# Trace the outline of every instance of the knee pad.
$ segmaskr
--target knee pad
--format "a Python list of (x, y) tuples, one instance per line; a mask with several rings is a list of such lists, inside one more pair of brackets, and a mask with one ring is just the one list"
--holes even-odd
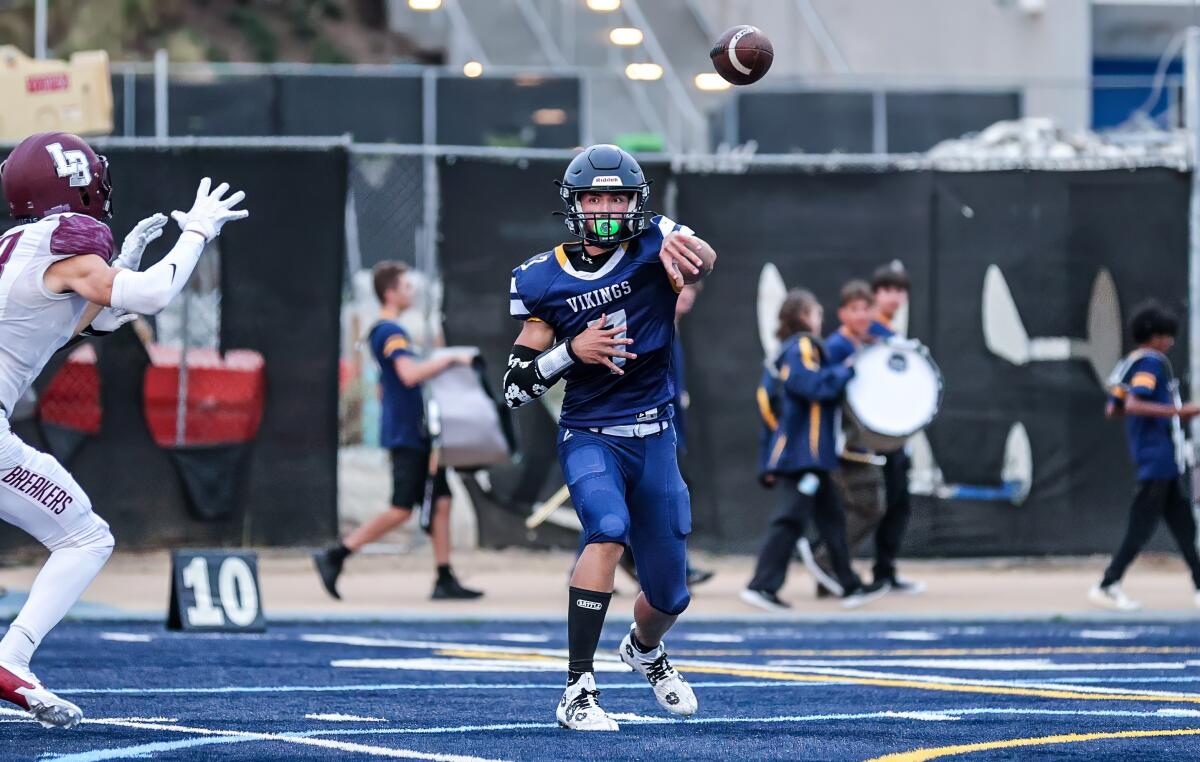
[(564, 472), (567, 478), (571, 497), (585, 532), (586, 544), (604, 542), (627, 543), (630, 523), (628, 508), (623, 491), (614, 468), (602, 448), (597, 445), (585, 445), (565, 454), (563, 461)]
[(85, 547), (102, 556), (106, 559), (110, 557), (115, 547), (115, 539), (107, 523), (101, 522), (103, 527), (99, 529), (90, 536)]
[(687, 560), (685, 543), (681, 540), (677, 543), (659, 546), (659, 553), (647, 552), (639, 556), (636, 547), (634, 552), (639, 574), (639, 581), (648, 602), (656, 609), (666, 614), (677, 615), (687, 608), (691, 599), (687, 584)]
[(677, 590), (667, 595), (664, 599), (660, 599), (656, 596), (652, 598), (650, 590), (646, 589), (647, 600), (653, 608), (667, 615), (676, 616), (686, 610), (690, 603), (691, 597), (685, 584)]
[(111, 554), (115, 546), (115, 539), (111, 532), (108, 524), (98, 516), (93, 513), (88, 513), (91, 520), (86, 526), (79, 528), (49, 549), (53, 551), (69, 548), (86, 550), (93, 554), (106, 560)]
[(584, 522), (584, 527), (586, 534), (585, 544), (600, 543), (612, 543), (625, 544), (628, 540), (629, 525), (627, 516), (614, 511), (598, 516), (589, 516), (588, 521)]

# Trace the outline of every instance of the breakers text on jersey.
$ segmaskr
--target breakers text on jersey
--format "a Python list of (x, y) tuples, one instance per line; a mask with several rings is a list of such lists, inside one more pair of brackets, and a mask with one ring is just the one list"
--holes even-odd
[(616, 299), (632, 294), (632, 289), (630, 281), (626, 280), (619, 283), (586, 292), (580, 295), (566, 298), (566, 302), (574, 312), (578, 312), (582, 309), (593, 308), (608, 304)]

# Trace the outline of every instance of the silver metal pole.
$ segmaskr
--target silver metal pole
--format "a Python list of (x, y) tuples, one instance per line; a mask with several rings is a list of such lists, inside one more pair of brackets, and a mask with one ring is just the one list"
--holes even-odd
[[(1200, 400), (1200, 305), (1197, 301), (1200, 297), (1200, 174), (1197, 170), (1197, 159), (1200, 155), (1200, 27), (1192, 26), (1187, 29), (1184, 56), (1185, 119), (1191, 162), (1191, 193), (1189, 207), (1189, 381), (1191, 401)], [(1193, 418), (1192, 423), (1193, 438), (1200, 433), (1200, 419)]]
[(886, 95), (883, 91), (874, 91), (872, 99), (872, 111), (873, 131), (872, 140), (873, 144), (872, 149), (875, 153), (882, 154), (887, 153), (887, 145), (888, 139), (887, 128)]
[(34, 42), (35, 58), (40, 60), (47, 58), (47, 0), (36, 0), (35, 5), (35, 38)]
[(835, 72), (842, 73), (850, 73), (850, 68), (835, 41), (825, 25), (821, 16), (809, 0), (795, 0), (795, 5), (803, 20)]
[(707, 149), (707, 123), (695, 104), (672, 65), (637, 0), (625, 0), (624, 7), (626, 15), (635, 26), (643, 30), (644, 38), (644, 45), (652, 60), (663, 68), (663, 80), (680, 114), (687, 120), (691, 139), (681, 149), (696, 152), (701, 152)]
[(580, 74), (579, 86), (580, 92), (579, 126), (580, 137), (579, 144), (583, 146), (593, 145), (593, 109), (592, 100), (594, 92), (593, 74), (583, 70)]
[(516, 0), (517, 8), (536, 39), (546, 59), (551, 66), (567, 67), (567, 61), (563, 53), (546, 24), (545, 21), (532, 4), (530, 0)]
[(165, 49), (160, 49), (155, 52), (154, 63), (155, 118), (155, 137), (161, 140), (166, 138), (169, 132), (168, 115), (168, 66), (169, 62), (168, 53)]
[(125, 137), (136, 137), (136, 76), (131, 69), (126, 69), (123, 75), (123, 133)]
[(560, 0), (560, 4), (565, 2), (566, 8), (562, 15), (562, 36), (566, 48), (564, 52), (570, 64), (577, 65), (576, 7), (577, 3), (573, 0)]
[[(437, 255), (438, 247), (439, 189), (437, 159), (431, 152), (422, 156), (422, 172), (423, 208), (421, 230), (418, 237), (417, 268), (425, 277), (431, 296), (439, 277)], [(423, 74), (423, 140), (426, 146), (436, 146), (438, 126), (437, 99), (438, 71), (431, 67)], [(440, 303), (435, 305), (432, 298), (426, 298), (424, 319), (426, 327), (433, 328), (435, 315), (440, 313)], [(440, 325), (429, 334), (434, 336), (440, 333)]]
[(485, 52), (479, 36), (475, 33), (465, 12), (459, 4), (459, 0), (447, 0), (444, 6), (453, 28), (467, 41), (470, 47), (474, 50), (476, 59), (486, 68), (490, 66), (490, 61)]

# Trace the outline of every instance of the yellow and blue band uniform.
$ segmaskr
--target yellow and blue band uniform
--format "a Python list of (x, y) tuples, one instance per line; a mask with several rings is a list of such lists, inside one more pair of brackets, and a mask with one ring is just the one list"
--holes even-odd
[(812, 470), (831, 471), (837, 467), (836, 436), (835, 426), (838, 410), (845, 387), (854, 374), (853, 368), (831, 362), (821, 342), (817, 337), (801, 333), (788, 338), (775, 364), (781, 403), (776, 427), (767, 440), (766, 459), (763, 469), (764, 473), (782, 474)]

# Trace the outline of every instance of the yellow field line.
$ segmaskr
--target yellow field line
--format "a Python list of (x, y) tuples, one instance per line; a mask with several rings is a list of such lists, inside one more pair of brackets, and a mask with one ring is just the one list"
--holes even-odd
[[(834, 675), (809, 675), (754, 668), (745, 668), (693, 663), (677, 665), (686, 672), (809, 683), (837, 683), (946, 692), (1099, 701), (1135, 701), (1200, 704), (1200, 697), (1138, 694), (1097, 694), (1064, 690), (929, 682), (904, 679), (876, 678)], [(514, 654), (479, 651), (447, 649), (436, 651), (437, 655), (482, 659), (535, 661), (560, 661), (560, 658), (533, 654)]]
[(1044, 656), (1049, 655), (1162, 654), (1183, 655), (1200, 653), (1200, 647), (1103, 647), (1065, 646), (1061, 647), (988, 648), (865, 649), (837, 649), (829, 650), (807, 649), (680, 649), (672, 651), (677, 655), (722, 657), (727, 656), (854, 657), (945, 657), (968, 656)]
[(856, 677), (848, 676), (817, 676), (767, 670), (719, 667), (688, 663), (684, 669), (690, 673), (705, 673), (786, 681), (827, 683), (833, 682), (882, 687), (894, 687), (933, 691), (998, 695), (1024, 696), (1078, 700), (1151, 701), (1177, 703), (1200, 703), (1200, 697), (1170, 696), (1138, 694), (1099, 694), (1060, 690), (998, 686), (927, 682), (901, 679)]
[(868, 761), (871, 762), (918, 762), (943, 757), (997, 749), (1074, 743), (1101, 740), (1196, 735), (1200, 735), (1200, 728), (1187, 728), (1189, 729), (1122, 731), (1082, 734), (1067, 734), (1047, 736), (1035, 738), (1023, 738), (922, 749), (885, 755)]

